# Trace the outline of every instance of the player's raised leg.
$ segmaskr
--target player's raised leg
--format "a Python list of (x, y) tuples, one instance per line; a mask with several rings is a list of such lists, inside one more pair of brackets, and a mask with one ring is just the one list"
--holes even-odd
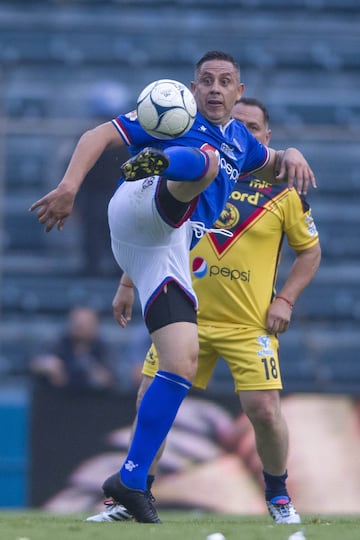
[(127, 181), (134, 181), (148, 177), (153, 176), (161, 175), (168, 166), (169, 164), (169, 159), (161, 150), (149, 147), (144, 149), (135, 156), (126, 161), (120, 168), (123, 178)]
[(135, 181), (152, 176), (156, 176), (160, 175), (170, 180), (177, 182), (191, 182), (205, 180), (209, 178), (213, 179), (217, 173), (218, 157), (214, 151), (206, 151), (196, 148), (178, 146), (174, 146), (163, 150), (148, 147), (141, 151), (135, 156), (131, 158), (122, 165), (121, 170), (123, 176), (126, 181)]

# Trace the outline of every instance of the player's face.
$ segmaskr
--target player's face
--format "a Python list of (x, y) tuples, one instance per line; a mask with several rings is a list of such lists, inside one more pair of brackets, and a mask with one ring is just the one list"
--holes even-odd
[(195, 81), (190, 84), (200, 113), (211, 122), (218, 125), (225, 125), (231, 117), (232, 111), (234, 104), (241, 96), (244, 90), (244, 85), (239, 82), (239, 73), (230, 62), (217, 60), (213, 60), (204, 62), (197, 73)]
[(266, 126), (264, 115), (262, 110), (258, 106), (252, 105), (244, 104), (240, 102), (233, 107), (232, 116), (237, 119), (241, 121), (254, 136), (258, 141), (265, 145), (268, 145), (270, 140), (271, 134), (271, 130)]

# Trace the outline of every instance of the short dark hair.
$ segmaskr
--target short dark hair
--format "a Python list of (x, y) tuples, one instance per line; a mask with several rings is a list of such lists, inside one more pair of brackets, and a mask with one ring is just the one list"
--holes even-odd
[(265, 121), (265, 125), (269, 125), (270, 121), (270, 116), (268, 110), (264, 104), (259, 100), (255, 98), (249, 97), (241, 97), (240, 99), (236, 101), (235, 105), (239, 103), (242, 103), (246, 105), (259, 107), (258, 108), (263, 112), (264, 119)]
[(216, 60), (225, 61), (231, 63), (239, 74), (240, 72), (240, 66), (235, 60), (233, 56), (227, 53), (220, 51), (209, 51), (205, 53), (195, 65), (195, 70), (197, 74), (203, 64), (208, 61)]

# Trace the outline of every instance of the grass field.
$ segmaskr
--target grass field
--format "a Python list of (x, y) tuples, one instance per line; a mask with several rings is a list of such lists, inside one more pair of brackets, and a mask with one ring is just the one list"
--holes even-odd
[(252, 517), (216, 514), (205, 514), (186, 512), (159, 512), (163, 523), (159, 525), (138, 524), (133, 522), (111, 523), (87, 523), (83, 521), (86, 516), (77, 514), (67, 515), (52, 515), (48, 513), (34, 511), (24, 512), (0, 512), (0, 540), (143, 540), (205, 540), (208, 534), (221, 531), (227, 540), (287, 540), (292, 533), (302, 530), (306, 540), (357, 540), (360, 536), (360, 514), (356, 516), (304, 516), (302, 525), (274, 525), (268, 516)]

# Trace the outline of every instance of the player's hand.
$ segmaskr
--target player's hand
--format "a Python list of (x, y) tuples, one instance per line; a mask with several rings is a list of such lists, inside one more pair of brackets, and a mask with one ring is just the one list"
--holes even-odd
[(292, 312), (292, 308), (285, 302), (279, 298), (275, 298), (271, 304), (268, 310), (267, 314), (266, 327), (268, 331), (272, 334), (280, 333), (284, 333), (288, 329), (291, 319)]
[(51, 231), (56, 224), (58, 229), (61, 232), (67, 218), (71, 213), (74, 203), (76, 193), (73, 191), (68, 189), (60, 183), (57, 188), (51, 191), (46, 195), (31, 205), (29, 211), (32, 211), (38, 208), (37, 217), (40, 223), (45, 225), (45, 232)]
[(117, 290), (112, 303), (113, 313), (115, 319), (122, 328), (125, 328), (132, 317), (132, 310), (134, 302), (134, 290), (133, 286), (125, 285), (120, 282), (119, 286)]
[[(315, 176), (310, 166), (300, 151), (295, 148), (288, 148), (281, 156), (276, 165), (278, 172), (276, 179), (278, 182), (287, 181), (289, 189), (293, 189), (295, 185), (298, 193), (306, 195), (310, 183), (313, 188), (317, 188), (316, 183)], [(279, 153), (277, 155), (279, 158)]]

